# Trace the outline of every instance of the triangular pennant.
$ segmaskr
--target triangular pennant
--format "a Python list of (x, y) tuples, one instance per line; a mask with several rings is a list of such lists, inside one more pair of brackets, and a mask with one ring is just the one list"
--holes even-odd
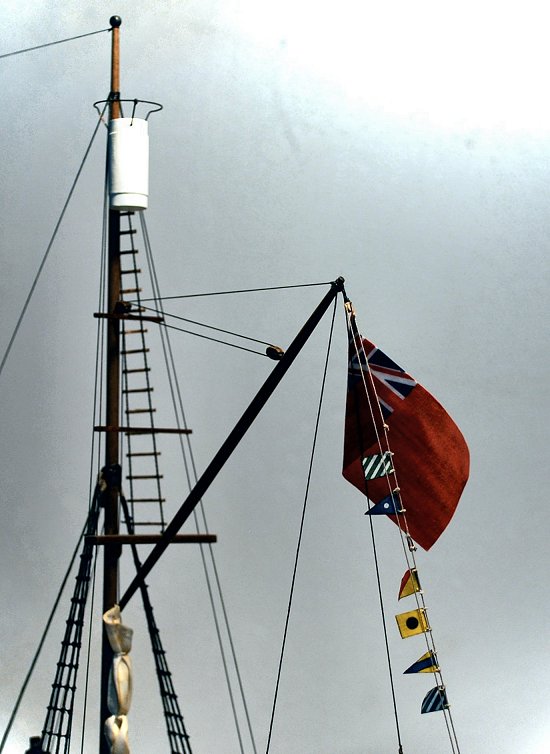
[(428, 651), (407, 669), (406, 669), (403, 674), (423, 673), (432, 673), (438, 671), (439, 667), (437, 663), (437, 657), (433, 651)]
[(391, 453), (387, 451), (383, 453), (367, 456), (362, 459), (362, 463), (365, 481), (368, 481), (379, 477), (383, 477), (393, 472)]
[(406, 571), (402, 579), (400, 587), (398, 599), (400, 600), (404, 597), (409, 596), (417, 592), (421, 591), (417, 570), (414, 568)]
[(425, 609), (421, 608), (416, 610), (406, 612), (395, 616), (397, 621), (398, 627), (402, 638), (407, 638), (416, 634), (424, 633), (429, 630), (429, 625)]
[(396, 515), (403, 512), (401, 502), (399, 496), (395, 491), (374, 505), (366, 513), (366, 515)]
[(437, 686), (429, 691), (426, 695), (422, 703), (421, 710), (421, 714), (443, 710), (449, 707), (445, 689), (445, 686)]

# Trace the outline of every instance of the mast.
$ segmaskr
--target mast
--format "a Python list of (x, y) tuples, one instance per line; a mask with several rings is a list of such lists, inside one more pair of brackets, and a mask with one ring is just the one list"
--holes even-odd
[[(106, 426), (118, 427), (120, 423), (120, 326), (118, 317), (107, 317), (106, 394)], [(104, 496), (104, 529), (106, 535), (117, 535), (119, 531), (119, 493), (120, 489), (119, 454), (119, 432), (106, 432), (105, 455), (105, 479), (107, 486)], [(120, 295), (120, 216), (118, 211), (110, 209), (108, 233), (108, 315), (114, 315)], [(121, 550), (120, 544), (105, 544), (104, 552), (103, 613), (112, 608), (118, 601), (119, 565)], [(119, 43), (121, 20), (118, 15), (110, 18), (112, 38), (111, 55), (111, 75), (109, 113), (109, 120), (120, 119), (120, 50)], [(107, 705), (109, 675), (112, 662), (112, 651), (104, 630), (102, 640), (101, 699), (100, 710), (100, 754), (109, 754), (110, 748), (103, 731), (104, 722), (110, 714)]]

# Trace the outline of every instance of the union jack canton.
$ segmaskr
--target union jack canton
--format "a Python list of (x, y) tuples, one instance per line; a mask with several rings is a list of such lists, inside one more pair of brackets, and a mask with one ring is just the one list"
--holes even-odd
[(390, 416), (397, 405), (397, 401), (405, 399), (418, 383), (383, 352), (366, 339), (361, 339), (360, 343), (354, 352), (348, 366), (348, 389), (352, 389), (360, 379), (364, 379), (370, 388), (370, 381), (369, 372), (373, 379), (376, 393), (384, 420)]

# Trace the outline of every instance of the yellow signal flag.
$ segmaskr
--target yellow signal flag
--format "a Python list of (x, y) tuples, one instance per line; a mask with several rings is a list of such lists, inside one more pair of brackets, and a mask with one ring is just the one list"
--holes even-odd
[(408, 637), (427, 632), (429, 629), (429, 625), (425, 609), (420, 607), (419, 609), (399, 614), (395, 616), (402, 639)]
[(440, 670), (435, 652), (430, 650), (424, 654), (414, 663), (410, 667), (404, 671), (404, 674), (421, 673), (434, 673)]
[(404, 597), (409, 596), (417, 592), (421, 591), (421, 588), (418, 576), (417, 569), (413, 568), (406, 571), (402, 579), (400, 587), (398, 599), (400, 600)]

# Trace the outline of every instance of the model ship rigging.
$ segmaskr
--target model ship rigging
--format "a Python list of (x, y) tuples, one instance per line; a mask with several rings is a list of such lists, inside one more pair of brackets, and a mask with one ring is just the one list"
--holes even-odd
[[(140, 590), (150, 632), (171, 751), (186, 754), (192, 750), (170, 674), (144, 580), (172, 542), (212, 543), (212, 534), (183, 535), (179, 532), (300, 351), (310, 334), (341, 292), (345, 298), (350, 344), (350, 356), (344, 473), (369, 499), (369, 523), (378, 512), (391, 516), (402, 530), (407, 566), (398, 597), (414, 597), (417, 608), (396, 616), (401, 637), (424, 635), (428, 651), (404, 672), (434, 673), (438, 684), (425, 696), (422, 712), (441, 711), (448, 722), (452, 752), (459, 751), (414, 556), (415, 542), (428, 549), (448, 524), (468, 475), (468, 453), (459, 431), (443, 410), (409, 374), (359, 335), (351, 302), (346, 297), (341, 277), (331, 284), (330, 289), (286, 351), (270, 344), (267, 351), (279, 361), (171, 521), (164, 521), (156, 436), (164, 433), (184, 438), (190, 431), (186, 426), (156, 427), (147, 360), (146, 327), (165, 324), (162, 313), (149, 313), (140, 300), (139, 271), (136, 262), (134, 218), (146, 208), (146, 162), (143, 157), (148, 122), (136, 116), (121, 117), (118, 44), (120, 19), (112, 17), (112, 88), (108, 102), (111, 202), (109, 213), (106, 309), (95, 314), (106, 329), (105, 421), (94, 428), (106, 439), (104, 461), (88, 514), (84, 547), (58, 669), (39, 746), (49, 754), (69, 751), (76, 679), (87, 595), (95, 548), (103, 548), (103, 611), (107, 628), (103, 635), (101, 699), (101, 720), (106, 722), (107, 735), (99, 735), (102, 754), (129, 752), (127, 733), (131, 694), (130, 633), (122, 624), (119, 609), (127, 607), (135, 593)], [(137, 573), (125, 590), (119, 586), (119, 559), (123, 549), (130, 545)], [(139, 534), (137, 509), (146, 505), (158, 509), (158, 534)], [(121, 436), (125, 437), (130, 497), (124, 496)], [(155, 487), (154, 495), (139, 497), (136, 489), (148, 479)], [(142, 564), (136, 546), (145, 543), (155, 545)], [(146, 474), (137, 473), (137, 464), (147, 461), (152, 466)], [(398, 749), (404, 751), (397, 723)], [(137, 443), (138, 437), (149, 442), (147, 449)], [(428, 456), (429, 470), (418, 460)], [(103, 534), (99, 534), (99, 520), (103, 522)]]

